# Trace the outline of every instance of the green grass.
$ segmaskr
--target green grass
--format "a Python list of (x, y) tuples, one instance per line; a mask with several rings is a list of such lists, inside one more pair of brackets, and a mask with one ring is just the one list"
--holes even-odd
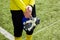
[(5, 36), (0, 33), (0, 40), (8, 40), (8, 39), (4, 37)]
[[(57, 21), (60, 20), (60, 0), (36, 0), (36, 8), (37, 18), (38, 16), (41, 20), (40, 24), (36, 27), (34, 33), (41, 29), (42, 29), (48, 26)], [(0, 26), (7, 30), (9, 32), (13, 35), (14, 34), (13, 31), (13, 27), (12, 23), (11, 14), (9, 10), (9, 1), (7, 0), (2, 1), (4, 0), (0, 0)], [(55, 24), (40, 32), (35, 35), (33, 35), (33, 40), (60, 40), (60, 22), (59, 22)], [(6, 40), (8, 39), (6, 38), (1, 34), (0, 33), (0, 37), (1, 39), (0, 40)], [(23, 34), (24, 35), (23, 37), (24, 39), (26, 35), (24, 31)], [(47, 25), (47, 26), (46, 26), (46, 25)]]

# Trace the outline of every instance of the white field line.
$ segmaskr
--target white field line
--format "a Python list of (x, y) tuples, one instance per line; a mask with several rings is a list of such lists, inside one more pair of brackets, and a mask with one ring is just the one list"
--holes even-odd
[[(59, 20), (57, 21), (56, 21), (53, 23), (47, 26), (47, 25), (43, 28), (39, 30), (35, 33), (32, 35), (35, 35), (40, 32), (50, 27), (51, 26), (52, 26), (57, 23), (60, 22), (60, 20)], [(25, 40), (25, 39), (26, 38), (22, 39)]]
[(12, 35), (4, 29), (1, 27), (0, 28), (0, 33), (1, 33), (7, 38), (10, 40), (14, 40), (14, 36)]
[[(14, 40), (14, 36), (12, 35), (4, 29), (1, 27), (0, 26), (0, 31), (4, 36), (10, 40)], [(49, 25), (50, 26), (44, 26), (46, 27), (39, 30), (35, 33), (32, 35), (35, 35), (40, 32), (53, 25), (59, 22), (60, 22), (60, 20), (59, 20), (55, 22)]]
[(39, 30), (35, 33), (32, 35), (35, 35), (40, 32), (50, 27), (51, 26), (52, 26), (57, 23), (60, 22), (60, 20), (59, 20), (55, 22), (47, 26), (47, 25), (43, 28)]

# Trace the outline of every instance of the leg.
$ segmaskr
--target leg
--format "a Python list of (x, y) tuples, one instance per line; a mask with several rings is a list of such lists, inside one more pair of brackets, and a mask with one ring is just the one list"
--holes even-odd
[(23, 40), (21, 39), (23, 28), (22, 20), (23, 16), (23, 12), (20, 10), (11, 10), (12, 18), (14, 28), (14, 32), (15, 40), (21, 40), (19, 39)]
[[(26, 40), (32, 40), (32, 36), (34, 29), (29, 32), (28, 31), (26, 32), (27, 36), (26, 35)], [(35, 17), (36, 17), (36, 13), (35, 4), (33, 8), (32, 6), (32, 16)]]

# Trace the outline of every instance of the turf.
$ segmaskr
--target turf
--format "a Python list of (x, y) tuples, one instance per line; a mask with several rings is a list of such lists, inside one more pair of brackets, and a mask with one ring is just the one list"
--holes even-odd
[[(37, 27), (35, 28), (34, 33), (36, 33), (39, 30), (43, 29), (43, 28), (48, 27), (48, 28), (45, 29), (35, 35), (33, 35), (33, 40), (60, 40), (60, 22), (55, 23), (55, 22), (60, 20), (60, 0), (36, 0), (36, 13), (38, 18), (39, 17), (41, 21), (39, 25), (37, 25)], [(9, 0), (4, 0), (4, 1), (3, 0), (0, 0), (0, 26), (7, 30), (8, 32), (10, 32), (12, 35), (15, 34), (13, 33), (13, 25), (12, 25), (11, 13), (10, 14), (9, 3), (10, 1)], [(0, 38), (1, 38), (0, 40), (7, 40), (7, 38), (4, 37), (2, 34), (0, 34)], [(25, 38), (26, 34), (25, 34), (25, 31), (23, 31), (23, 36), (22, 37)], [(52, 24), (55, 23), (54, 25), (50, 26)], [(48, 26), (49, 26), (49, 27)]]
[(0, 33), (0, 40), (8, 40), (8, 39), (4, 37), (5, 36)]

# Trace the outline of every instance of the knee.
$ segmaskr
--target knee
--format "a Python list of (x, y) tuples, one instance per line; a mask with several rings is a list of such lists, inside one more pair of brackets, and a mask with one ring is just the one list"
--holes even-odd
[(34, 29), (30, 31), (26, 31), (26, 34), (31, 35), (33, 34)]
[(14, 36), (17, 37), (21, 37), (22, 35), (22, 31), (14, 31)]
[(23, 29), (21, 28), (14, 28), (14, 36), (17, 37), (21, 37), (22, 35)]

